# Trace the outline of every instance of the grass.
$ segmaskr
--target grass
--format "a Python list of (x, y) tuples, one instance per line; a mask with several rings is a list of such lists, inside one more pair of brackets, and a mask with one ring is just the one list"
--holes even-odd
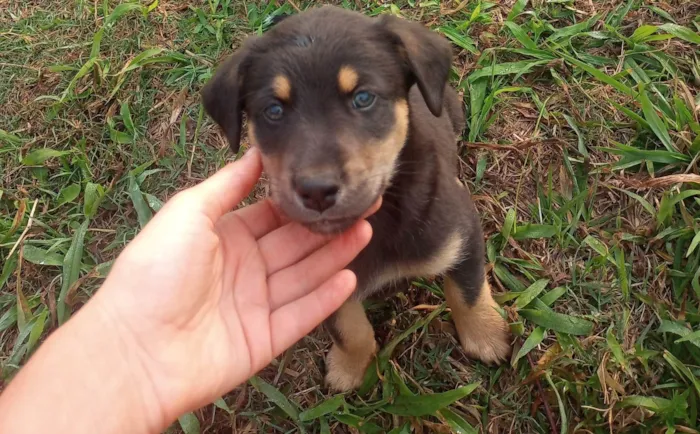
[[(456, 56), (451, 81), (463, 93), (469, 124), (458, 147), (463, 162), (461, 175), (474, 194), (488, 240), (489, 275), (517, 339), (512, 363), (493, 369), (467, 359), (459, 348), (443, 300), (440, 281), (419, 281), (394, 298), (368, 304), (382, 350), (360, 394), (332, 395), (322, 386), (323, 354), (330, 344), (325, 334), (313, 333), (246, 384), (207, 407), (182, 417), (169, 432), (376, 432), (699, 433), (700, 392), (700, 5), (692, 1), (588, 0), (465, 2), (345, 0), (336, 4), (370, 14), (391, 13), (422, 21), (454, 42)], [(175, 191), (204, 179), (231, 157), (217, 129), (203, 114), (197, 92), (218, 61), (247, 34), (264, 31), (272, 16), (313, 6), (307, 1), (260, 4), (221, 0), (130, 3), (75, 1), (7, 2), (0, 14), (0, 384), (7, 383), (45, 336), (89, 298), (101, 282), (117, 254)]]

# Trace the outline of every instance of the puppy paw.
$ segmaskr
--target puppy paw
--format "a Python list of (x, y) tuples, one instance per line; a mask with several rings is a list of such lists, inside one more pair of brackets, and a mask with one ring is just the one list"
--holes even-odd
[(326, 361), (327, 373), (325, 379), (327, 385), (333, 390), (341, 392), (350, 391), (359, 388), (363, 381), (366, 370), (373, 358), (377, 348), (375, 341), (373, 347), (370, 347), (370, 351), (354, 352), (350, 353), (340, 349), (337, 345), (333, 345), (327, 356)]
[(468, 328), (464, 327), (458, 327), (459, 341), (465, 353), (471, 358), (480, 360), (489, 365), (499, 365), (509, 359), (512, 351), (510, 331), (506, 322), (498, 314), (494, 312), (494, 316), (490, 318), (483, 324), (479, 327)]
[(452, 317), (458, 333), (460, 343), (467, 355), (471, 358), (480, 360), (488, 364), (500, 364), (508, 359), (512, 351), (510, 331), (507, 322), (503, 319), (498, 311), (498, 305), (492, 297), (490, 287), (485, 282), (478, 297), (473, 303), (468, 304), (463, 301), (462, 292), (452, 280), (448, 279), (445, 286), (445, 294), (452, 311)]

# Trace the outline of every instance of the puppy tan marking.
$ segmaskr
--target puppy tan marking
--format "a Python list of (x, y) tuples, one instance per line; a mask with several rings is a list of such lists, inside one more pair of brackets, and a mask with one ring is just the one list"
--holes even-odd
[(430, 259), (419, 264), (410, 264), (402, 266), (402, 273), (406, 276), (410, 277), (423, 276), (431, 278), (442, 274), (449, 270), (462, 259), (461, 255), (463, 240), (459, 232), (455, 232), (447, 239), (443, 247), (434, 255)]
[(326, 363), (327, 369), (326, 382), (332, 389), (340, 391), (348, 391), (359, 387), (363, 380), (365, 372), (377, 350), (377, 346), (374, 335), (374, 331), (365, 313), (361, 301), (348, 300), (335, 314), (334, 325), (339, 334), (342, 342), (334, 344), (327, 356)]
[(461, 290), (453, 280), (446, 277), (444, 287), (445, 296), (452, 311), (452, 317), (457, 329), (460, 342), (466, 354), (473, 358), (477, 358), (488, 364), (499, 363), (506, 360), (511, 351), (508, 326), (496, 309), (498, 305), (492, 297), (490, 285), (485, 280), (480, 293), (474, 305), (469, 305), (464, 301)]
[(368, 162), (373, 160), (377, 161), (381, 165), (383, 169), (388, 169), (394, 164), (399, 153), (403, 147), (407, 138), (409, 121), (409, 112), (407, 100), (399, 100), (394, 104), (395, 120), (394, 127), (386, 139), (378, 144), (371, 144), (364, 148), (365, 152), (364, 158)]
[(340, 91), (347, 94), (352, 92), (356, 88), (359, 78), (358, 73), (352, 67), (348, 66), (342, 66), (339, 71), (338, 76), (338, 84)]
[(283, 75), (277, 75), (274, 79), (273, 84), (273, 88), (275, 96), (280, 100), (285, 102), (289, 102), (291, 98), (291, 83), (287, 77)]
[(253, 146), (257, 146), (257, 138), (255, 132), (255, 126), (252, 120), (248, 120), (248, 125), (247, 123), (248, 130), (247, 132), (249, 144)]
[(463, 240), (460, 233), (456, 232), (448, 237), (444, 245), (431, 257), (424, 261), (416, 263), (406, 263), (393, 267), (388, 268), (376, 278), (373, 281), (367, 288), (367, 293), (372, 293), (393, 282), (403, 279), (419, 277), (425, 277), (432, 278), (447, 272), (460, 262)]
[(341, 140), (348, 156), (344, 165), (344, 169), (347, 174), (351, 185), (367, 182), (368, 178), (378, 184), (388, 181), (395, 169), (395, 162), (407, 138), (409, 121), (408, 117), (409, 113), (407, 100), (397, 100), (394, 105), (394, 124), (391, 130), (384, 139), (356, 145), (351, 139)]
[[(289, 175), (287, 170), (285, 170), (284, 161), (284, 155), (272, 155), (262, 154), (263, 164), (267, 173), (277, 178), (283, 178)], [(259, 147), (254, 121), (248, 120), (247, 130), (248, 140), (251, 147)]]

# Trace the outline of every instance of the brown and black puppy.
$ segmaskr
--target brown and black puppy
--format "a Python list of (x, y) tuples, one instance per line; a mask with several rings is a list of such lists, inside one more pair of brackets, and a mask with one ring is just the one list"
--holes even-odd
[(419, 24), (391, 16), (372, 18), (338, 8), (326, 6), (286, 18), (261, 37), (250, 37), (233, 56), (223, 63), (202, 92), (204, 108), (221, 127), (234, 151), (239, 146), (243, 113), (247, 114), (249, 140), (262, 151), (265, 171), (271, 179), (271, 196), (282, 211), (290, 218), (319, 233), (335, 233), (350, 227), (381, 195), (384, 201), (379, 211), (368, 219), (373, 227), (374, 238), (350, 266), (359, 280), (354, 296), (324, 324), (334, 342), (327, 359), (327, 381), (333, 389), (346, 390), (358, 387), (376, 349), (373, 329), (360, 302), (385, 287), (406, 288), (410, 278), (445, 275), (445, 293), (465, 352), (488, 363), (503, 361), (511, 351), (507, 324), (497, 311), (484, 272), (484, 245), (479, 219), (468, 192), (456, 178), (456, 137), (464, 127), (463, 108), (455, 91), (447, 83), (451, 62), (451, 49), (448, 42)]

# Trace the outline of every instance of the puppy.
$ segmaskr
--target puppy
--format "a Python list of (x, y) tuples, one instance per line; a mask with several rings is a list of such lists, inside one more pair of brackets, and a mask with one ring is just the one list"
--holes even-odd
[(448, 82), (451, 60), (451, 44), (419, 24), (388, 15), (373, 18), (327, 5), (283, 19), (261, 37), (250, 37), (235, 54), (224, 62), (202, 90), (203, 105), (211, 118), (222, 128), (233, 150), (239, 147), (243, 112), (247, 115), (248, 138), (262, 152), (264, 169), (271, 179), (271, 197), (286, 215), (317, 233), (332, 234), (347, 229), (382, 196), (384, 204), (369, 220), (375, 236), (350, 266), (359, 280), (354, 296), (323, 324), (334, 342), (326, 361), (329, 387), (342, 391), (358, 388), (377, 349), (373, 329), (360, 302), (384, 288), (406, 289), (411, 278), (444, 275), (444, 291), (465, 353), (488, 363), (501, 363), (511, 352), (508, 325), (499, 314), (484, 272), (484, 243), (478, 215), (467, 190), (457, 179), (456, 139), (465, 123), (461, 101)]

